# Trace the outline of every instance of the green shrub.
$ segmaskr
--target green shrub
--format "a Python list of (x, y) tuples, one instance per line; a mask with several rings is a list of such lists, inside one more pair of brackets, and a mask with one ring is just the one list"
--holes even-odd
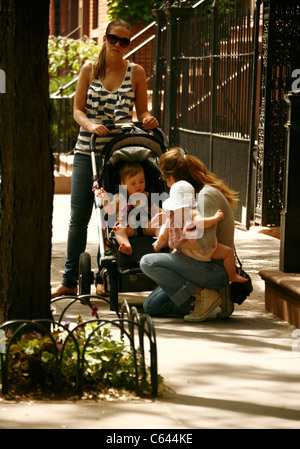
[[(110, 388), (117, 389), (124, 389), (132, 392), (136, 392), (136, 382), (138, 381), (140, 394), (151, 393), (151, 383), (150, 368), (147, 369), (139, 348), (134, 350), (129, 343), (125, 345), (124, 338), (117, 339), (110, 328), (111, 324), (100, 324), (99, 320), (91, 321), (83, 323), (78, 316), (77, 327), (70, 332), (66, 326), (57, 328), (50, 333), (43, 335), (36, 331), (25, 333), (15, 342), (10, 345), (8, 356), (8, 382), (10, 386), (10, 390), (17, 394), (25, 395), (32, 392), (52, 393), (58, 370), (60, 370), (63, 392), (73, 391), (78, 379), (79, 370), (82, 368), (84, 388), (84, 392), (92, 392), (94, 397)], [(85, 361), (82, 366), (80, 364), (81, 360)], [(163, 378), (159, 377), (160, 383)]]
[(59, 76), (61, 71), (64, 70), (64, 76), (70, 73), (73, 77), (78, 75), (81, 67), (86, 60), (95, 60), (99, 53), (101, 47), (91, 40), (86, 37), (81, 39), (73, 39), (61, 37), (62, 36), (56, 37), (50, 36), (48, 42), (49, 72), (50, 77), (55, 77)]
[(110, 0), (107, 2), (108, 10), (108, 14), (111, 20), (122, 19), (131, 23), (144, 23), (145, 25), (154, 20), (152, 9), (155, 5), (160, 6), (163, 4), (163, 0), (149, 0), (145, 2), (144, 0), (136, 0), (133, 2), (128, 2), (128, 0)]

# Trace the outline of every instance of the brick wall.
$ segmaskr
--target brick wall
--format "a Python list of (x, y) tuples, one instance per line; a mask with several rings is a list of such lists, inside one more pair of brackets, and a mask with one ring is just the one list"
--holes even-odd
[(49, 13), (49, 32), (50, 36), (56, 35), (55, 34), (55, 17), (54, 4), (54, 0), (50, 0)]
[[(81, 0), (77, 1), (69, 0), (61, 0), (57, 2), (54, 0), (50, 0), (49, 15), (49, 34), (52, 36), (56, 34), (63, 35), (67, 34), (77, 27), (80, 23), (74, 23), (74, 17), (79, 17), (78, 11), (72, 11), (73, 8), (79, 9), (79, 4), (89, 8), (89, 24), (87, 32), (88, 36), (93, 39), (99, 44), (101, 44), (107, 23), (107, 4), (106, 0), (98, 0), (98, 27), (94, 30), (94, 17), (96, 4), (96, 0), (88, 0), (88, 5), (86, 1)], [(56, 33), (55, 26), (55, 22), (58, 18), (55, 18), (55, 14), (59, 14), (59, 28), (59, 33)]]
[(70, 28), (70, 20), (68, 20), (68, 0), (60, 0), (60, 29), (62, 34), (65, 35), (66, 35), (73, 30), (71, 29)]
[[(57, 21), (59, 18), (59, 35), (66, 35), (78, 26), (78, 23), (74, 23), (74, 17), (78, 17), (78, 21), (80, 15), (77, 11), (79, 7), (85, 8), (84, 15), (88, 14), (88, 23), (84, 30), (83, 34), (87, 34), (89, 38), (94, 40), (100, 46), (102, 43), (108, 21), (107, 20), (107, 0), (59, 0), (50, 0), (49, 21), (49, 29), (50, 35), (55, 35), (55, 17), (55, 13), (60, 15), (56, 19)], [(134, 57), (134, 62), (143, 66), (145, 70), (148, 78), (152, 72), (154, 49), (154, 40), (152, 44), (147, 46), (144, 50), (139, 52)], [(152, 28), (144, 34), (133, 41), (129, 51), (135, 48), (154, 33), (154, 28)], [(133, 36), (144, 28), (144, 24), (135, 24), (132, 34)], [(96, 8), (98, 9), (97, 20), (97, 26), (95, 29), (95, 20)], [(78, 34), (71, 36), (77, 38)], [(72, 8), (76, 8), (76, 11), (72, 11)], [(132, 56), (130, 59), (133, 60)]]
[[(68, 0), (60, 0), (59, 5), (59, 35), (67, 34), (69, 30), (68, 29), (69, 25), (68, 24)], [(56, 35), (55, 23), (56, 17), (55, 19), (56, 8), (58, 9), (55, 4), (55, 0), (50, 0), (49, 13), (49, 32), (50, 36), (52, 36)]]

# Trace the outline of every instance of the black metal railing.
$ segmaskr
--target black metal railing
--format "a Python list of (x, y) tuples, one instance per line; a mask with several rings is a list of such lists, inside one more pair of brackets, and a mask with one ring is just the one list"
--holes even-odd
[(251, 191), (249, 184), (251, 166), (250, 161), (253, 148), (251, 137), (253, 122), (253, 102), (255, 91), (253, 72), (255, 57), (255, 46), (257, 37), (255, 33), (255, 15), (247, 10), (235, 7), (227, 14), (222, 9), (223, 2), (203, 0), (196, 3), (190, 2), (166, 2), (153, 12), (157, 20), (153, 101), (153, 114), (157, 117), (168, 138), (170, 146), (181, 146), (202, 160), (207, 167), (227, 183), (233, 190), (238, 191), (240, 200), (235, 216), (236, 221), (248, 227), (250, 220)]
[[(211, 2), (202, 1), (191, 7), (163, 7), (155, 11), (158, 22), (157, 30), (160, 38), (156, 40), (158, 47), (157, 51), (156, 86), (155, 95), (157, 102), (154, 113), (160, 117), (161, 123), (165, 124), (169, 106), (174, 110), (171, 126), (175, 133), (177, 128), (182, 128), (200, 132), (211, 132), (229, 137), (249, 139), (251, 124), (250, 120), (252, 84), (253, 38), (253, 29), (254, 19), (248, 10), (235, 14), (221, 14), (217, 8), (217, 1), (212, 8)], [(167, 91), (166, 80), (171, 77), (171, 92)]]
[(51, 140), (51, 146), (54, 156), (61, 154), (71, 154), (75, 145), (79, 128), (73, 117), (73, 104), (77, 79), (77, 78), (63, 86), (56, 92), (50, 96), (50, 118)]

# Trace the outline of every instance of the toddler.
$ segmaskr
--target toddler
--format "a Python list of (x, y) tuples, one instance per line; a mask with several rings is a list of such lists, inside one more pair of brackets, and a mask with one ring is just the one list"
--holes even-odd
[(236, 273), (236, 268), (233, 250), (228, 246), (218, 243), (216, 239), (214, 244), (208, 248), (190, 249), (180, 248), (180, 245), (187, 240), (198, 240), (201, 229), (211, 227), (224, 218), (223, 212), (219, 209), (214, 216), (202, 218), (196, 208), (195, 195), (195, 191), (192, 185), (185, 181), (178, 181), (171, 186), (169, 198), (163, 202), (163, 210), (171, 211), (154, 245), (154, 251), (159, 252), (163, 247), (168, 246), (190, 257), (203, 261), (209, 261), (212, 259), (223, 259), (224, 267), (231, 282), (237, 282), (242, 283), (248, 280)]
[(106, 191), (102, 188), (97, 192), (97, 196), (101, 198), (104, 209), (109, 216), (117, 213), (117, 220), (113, 228), (114, 235), (119, 245), (119, 252), (129, 255), (133, 253), (129, 238), (137, 234), (135, 223), (131, 223), (133, 226), (127, 223), (127, 214), (133, 209), (137, 207), (140, 214), (140, 219), (144, 233), (151, 236), (157, 236), (159, 232), (158, 228), (151, 227), (151, 211), (148, 202), (149, 193), (145, 191), (145, 176), (143, 168), (140, 163), (125, 163), (120, 170), (120, 175), (121, 185), (125, 188), (130, 199), (130, 203), (127, 203), (125, 196), (121, 194), (116, 194), (111, 202)]

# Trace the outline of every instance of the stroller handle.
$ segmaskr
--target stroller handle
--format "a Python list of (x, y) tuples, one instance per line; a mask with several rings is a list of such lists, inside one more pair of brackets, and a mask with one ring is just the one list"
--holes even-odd
[[(111, 130), (120, 128), (124, 133), (134, 130), (138, 125), (142, 126), (142, 122), (125, 122), (121, 123), (116, 123), (112, 125), (104, 125), (107, 129)], [(93, 133), (90, 140), (90, 150), (95, 153), (95, 147), (96, 139), (102, 136), (99, 136)]]

